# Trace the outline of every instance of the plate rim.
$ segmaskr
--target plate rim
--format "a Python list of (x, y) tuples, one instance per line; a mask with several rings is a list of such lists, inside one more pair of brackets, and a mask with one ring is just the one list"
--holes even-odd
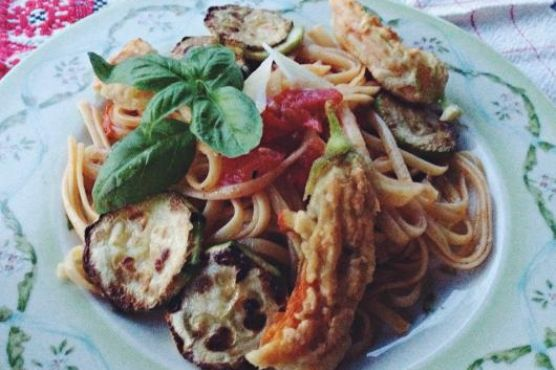
[[(426, 13), (419, 9), (413, 8), (407, 5), (394, 2), (390, 0), (379, 0), (393, 9), (400, 8), (426, 19), (441, 23), (441, 28), (447, 31), (456, 33), (467, 42), (476, 45), (480, 45), (481, 49), (477, 51), (482, 57), (490, 62), (502, 65), (504, 69), (510, 69), (514, 74), (510, 80), (527, 91), (527, 95), (535, 97), (535, 106), (539, 112), (556, 114), (556, 106), (541, 89), (534, 84), (528, 76), (509, 61), (476, 36), (441, 18)], [(47, 53), (50, 46), (69, 34), (78, 34), (81, 29), (88, 27), (97, 20), (123, 10), (124, 12), (144, 6), (148, 3), (147, 0), (133, 2), (118, 2), (103, 9), (61, 30), (42, 44), (22, 61), (8, 72), (0, 82), (0, 96), (6, 89), (5, 87), (18, 82), (22, 78), (21, 74), (40, 60)], [(437, 359), (441, 353), (446, 352), (446, 345), (431, 355), (431, 359), (423, 359), (417, 366), (422, 367)], [(461, 340), (465, 333), (463, 329), (449, 341), (450, 347), (457, 339)], [(553, 129), (556, 129), (556, 124), (548, 120), (542, 120)], [(15, 112), (7, 109), (7, 116)], [(194, 7), (190, 7), (191, 11), (198, 12)], [(370, 0), (361, 0), (369, 4)], [(173, 2), (169, 1), (164, 4)]]

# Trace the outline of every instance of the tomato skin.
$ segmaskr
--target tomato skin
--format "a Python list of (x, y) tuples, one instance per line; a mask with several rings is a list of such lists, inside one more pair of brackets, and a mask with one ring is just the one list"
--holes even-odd
[(279, 165), (283, 161), (285, 154), (267, 147), (257, 147), (248, 154), (235, 158), (222, 158), (222, 172), (220, 180), (220, 185), (226, 185), (244, 182), (260, 176), (270, 171)]

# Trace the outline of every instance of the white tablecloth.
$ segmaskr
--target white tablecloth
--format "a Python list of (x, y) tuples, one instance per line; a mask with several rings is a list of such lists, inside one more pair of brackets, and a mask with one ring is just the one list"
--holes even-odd
[(446, 19), (473, 34), (492, 47), (514, 64), (533, 80), (556, 105), (556, 1), (550, 0), (421, 0), (398, 0), (426, 12)]

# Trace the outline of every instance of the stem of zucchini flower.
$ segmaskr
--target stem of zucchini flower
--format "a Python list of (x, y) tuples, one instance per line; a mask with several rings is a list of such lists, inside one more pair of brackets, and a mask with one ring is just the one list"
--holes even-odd
[(330, 136), (326, 145), (324, 155), (316, 160), (312, 165), (308, 179), (305, 188), (304, 200), (306, 200), (312, 193), (318, 179), (323, 172), (332, 165), (332, 160), (336, 157), (342, 156), (353, 150), (353, 146), (344, 133), (339, 120), (336, 114), (336, 108), (332, 101), (327, 101), (325, 104), (325, 112), (328, 120)]

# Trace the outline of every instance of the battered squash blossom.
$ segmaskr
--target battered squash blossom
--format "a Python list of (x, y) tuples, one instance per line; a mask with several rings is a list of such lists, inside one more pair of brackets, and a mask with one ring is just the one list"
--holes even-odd
[(260, 368), (270, 367), (279, 370), (334, 370), (343, 358), (351, 343), (350, 330), (356, 310), (366, 286), (372, 281), (375, 265), (374, 220), (379, 207), (370, 177), (371, 165), (369, 160), (355, 151), (344, 136), (331, 104), (327, 104), (326, 110), (329, 121), (331, 137), (328, 142), (325, 155), (314, 164), (307, 190), (312, 195), (306, 211), (295, 212), (287, 211), (281, 214), (281, 226), (295, 233), (301, 242), (302, 262), (295, 287), (289, 299), (285, 312), (277, 314), (263, 333), (260, 348), (246, 355), (249, 361)]
[(432, 103), (437, 101), (442, 97), (448, 78), (448, 71), (446, 65), (431, 53), (415, 48), (409, 48), (403, 45), (398, 35), (391, 29), (382, 25), (380, 20), (377, 16), (367, 13), (361, 5), (354, 0), (331, 0), (332, 20), (334, 30), (336, 37), (343, 47), (365, 64), (376, 80), (387, 90), (409, 102), (420, 103)]

